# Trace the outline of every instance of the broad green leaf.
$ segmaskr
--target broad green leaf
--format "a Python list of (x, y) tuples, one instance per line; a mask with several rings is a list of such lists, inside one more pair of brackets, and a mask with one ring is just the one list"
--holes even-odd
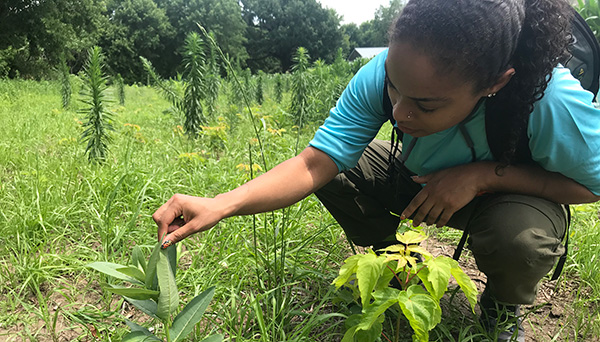
[(150, 290), (143, 288), (131, 288), (117, 287), (106, 284), (103, 287), (106, 291), (134, 299), (141, 300), (145, 300), (153, 298), (156, 299), (160, 296), (158, 291)]
[(144, 272), (146, 272), (146, 263), (144, 255), (141, 249), (137, 244), (132, 250), (131, 264), (142, 270)]
[(125, 301), (126, 300), (141, 311), (154, 318), (159, 318), (156, 316), (157, 308), (157, 303), (153, 300), (149, 299), (145, 300), (139, 300), (127, 297), (125, 297)]
[(176, 311), (179, 303), (179, 295), (174, 276), (168, 259), (167, 250), (161, 249), (159, 253), (158, 261), (156, 266), (159, 291), (158, 306), (156, 314), (159, 318), (165, 321), (169, 320), (171, 314)]
[(341, 341), (342, 342), (353, 342), (355, 341), (354, 336), (356, 332), (358, 326), (356, 325), (357, 326), (350, 327), (345, 333)]
[(223, 340), (224, 336), (220, 334), (214, 334), (202, 340), (201, 342), (220, 342)]
[(397, 240), (406, 245), (415, 244), (417, 244), (423, 241), (427, 238), (423, 233), (417, 231), (411, 230), (409, 230), (402, 234), (396, 234), (396, 236)]
[[(440, 256), (436, 258), (427, 260), (423, 263), (428, 267), (418, 274), (421, 279), (426, 275), (427, 282), (431, 283), (431, 288), (427, 287), (433, 297), (439, 301), (447, 290), (448, 283), (451, 275), (450, 271), (456, 261), (446, 256)], [(422, 274), (423, 271), (427, 271)]]
[(382, 273), (378, 280), (374, 289), (375, 290), (385, 289), (385, 288), (389, 287), (389, 284), (392, 279), (395, 275), (394, 269), (391, 267), (387, 267), (389, 266), (393, 266), (394, 262), (388, 262), (386, 259), (386, 263), (384, 265)]
[(380, 257), (374, 254), (362, 255), (358, 262), (356, 275), (357, 277), (358, 285), (361, 296), (361, 302), (364, 310), (370, 303), (371, 295), (383, 270), (383, 268), (386, 262), (386, 258), (382, 256)]
[(203, 292), (191, 300), (176, 317), (173, 322), (170, 332), (170, 341), (177, 342), (183, 340), (193, 329), (196, 324), (200, 321), (213, 296), (216, 288), (213, 286)]
[(124, 268), (125, 266), (119, 264), (107, 262), (94, 262), (85, 266), (91, 268), (92, 268), (103, 273), (108, 275), (134, 284), (138, 284), (143, 285), (140, 281), (130, 276), (118, 271), (117, 269)]
[(348, 279), (352, 276), (352, 274), (356, 273), (358, 262), (362, 255), (354, 255), (344, 260), (344, 265), (340, 268), (338, 278), (337, 276), (331, 284), (335, 285), (337, 289), (347, 283)]
[(157, 273), (156, 269), (162, 242), (162, 240), (156, 244), (150, 257), (146, 269), (146, 273), (145, 282), (146, 288), (154, 290), (158, 289), (157, 278)]
[(400, 291), (398, 298), (398, 302), (404, 315), (408, 320), (414, 332), (413, 341), (425, 342), (429, 341), (429, 331), (435, 327), (441, 320), (441, 309), (438, 302), (433, 298), (419, 285), (412, 285), (405, 291)]
[(383, 326), (384, 316), (380, 315), (368, 330), (364, 330), (357, 328), (354, 336), (354, 340), (360, 342), (374, 342), (378, 340), (381, 336), (383, 330)]
[(143, 340), (150, 341), (163, 341), (159, 339), (148, 330), (148, 329), (133, 322), (128, 320), (126, 320), (126, 324), (130, 329), (132, 333), (140, 333), (144, 335), (150, 339), (145, 339)]
[(176, 277), (177, 267), (177, 260), (178, 262), (177, 255), (177, 244), (173, 244), (167, 248), (167, 254), (168, 260), (170, 264), (171, 269), (174, 278)]
[(399, 293), (402, 291), (389, 287), (384, 289), (373, 292), (373, 296), (375, 300), (372, 304), (365, 308), (363, 313), (362, 318), (357, 328), (359, 330), (369, 330), (378, 319), (383, 315), (386, 310), (394, 304), (398, 302)]
[(468, 300), (471, 306), (472, 311), (474, 312), (475, 306), (477, 303), (477, 298), (478, 290), (475, 284), (467, 274), (466, 275), (457, 262), (451, 269), (451, 273), (464, 293)]
[(121, 341), (124, 342), (138, 342), (163, 341), (152, 334), (148, 335), (141, 331), (132, 331), (123, 337)]
[(145, 274), (138, 268), (134, 266), (128, 266), (126, 267), (118, 268), (117, 271), (132, 277), (138, 280), (142, 285), (145, 281)]

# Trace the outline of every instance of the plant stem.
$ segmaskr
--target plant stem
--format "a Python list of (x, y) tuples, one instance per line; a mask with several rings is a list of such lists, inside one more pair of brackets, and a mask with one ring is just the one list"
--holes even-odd
[(419, 272), (423, 269), (427, 267), (428, 266), (423, 266), (422, 268), (418, 269), (416, 273), (409, 278), (411, 279), (407, 279), (407, 283), (411, 281), (414, 277), (418, 275)]
[(171, 342), (169, 329), (169, 325), (167, 321), (164, 321), (163, 324), (164, 324), (166, 336), (167, 342)]
[(388, 265), (385, 266), (393, 273), (395, 278), (397, 279), (403, 290), (404, 290), (404, 286), (401, 285), (403, 285), (402, 282), (399, 277), (397, 273)]
[(382, 332), (382, 336), (388, 341), (391, 342), (391, 340), (385, 335), (386, 334)]

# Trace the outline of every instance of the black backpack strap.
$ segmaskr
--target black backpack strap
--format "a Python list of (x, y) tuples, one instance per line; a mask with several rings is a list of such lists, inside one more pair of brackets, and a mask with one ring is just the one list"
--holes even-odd
[[(387, 115), (389, 122), (393, 125), (391, 126), (395, 126), (396, 122), (394, 118), (393, 117), (393, 107), (390, 100), (388, 92), (388, 87), (387, 82), (384, 82), (383, 93), (382, 102), (383, 100), (383, 109), (384, 113)], [(401, 141), (403, 137), (403, 132), (397, 130), (396, 134), (398, 135), (398, 139)]]
[(567, 225), (565, 233), (565, 242), (564, 246), (565, 250), (563, 254), (559, 259), (559, 260), (551, 278), (551, 280), (557, 280), (560, 275), (564, 267), (567, 257), (568, 251), (569, 233), (571, 221), (571, 216), (570, 207), (566, 204), (565, 207), (567, 218)]
[(600, 46), (594, 34), (587, 23), (575, 9), (573, 9), (572, 28), (572, 37), (574, 41), (569, 50), (572, 56), (567, 62), (565, 66), (570, 69), (572, 76), (579, 80), (583, 88), (591, 92), (596, 96), (600, 86)]

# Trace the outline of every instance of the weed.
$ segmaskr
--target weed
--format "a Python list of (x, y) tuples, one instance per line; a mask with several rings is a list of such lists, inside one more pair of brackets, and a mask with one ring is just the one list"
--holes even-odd
[(84, 76), (83, 80), (84, 84), (81, 94), (82, 98), (81, 100), (85, 106), (79, 112), (86, 115), (85, 129), (82, 135), (82, 140), (87, 143), (86, 152), (90, 161), (103, 163), (106, 160), (108, 145), (111, 140), (109, 132), (114, 130), (112, 124), (112, 113), (105, 107), (108, 100), (106, 94), (108, 88), (106, 83), (107, 78), (103, 73), (103, 56), (100, 47), (95, 46), (89, 50), (88, 60), (84, 69)]

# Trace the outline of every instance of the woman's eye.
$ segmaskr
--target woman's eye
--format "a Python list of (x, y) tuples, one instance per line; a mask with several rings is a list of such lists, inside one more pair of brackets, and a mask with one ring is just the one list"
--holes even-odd
[(434, 109), (426, 108), (422, 106), (419, 104), (417, 104), (418, 109), (423, 112), (426, 113), (430, 113), (436, 110)]

